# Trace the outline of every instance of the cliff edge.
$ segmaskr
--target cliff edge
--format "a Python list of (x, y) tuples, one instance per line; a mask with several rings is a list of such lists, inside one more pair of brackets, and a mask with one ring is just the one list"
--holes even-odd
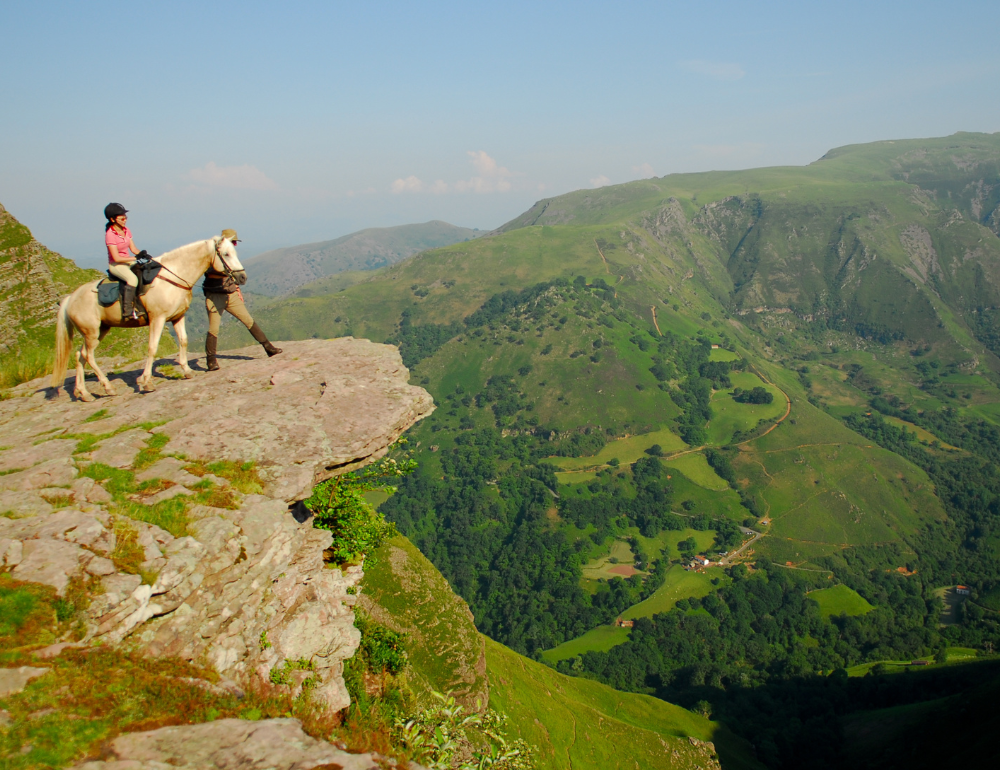
[[(166, 382), (155, 392), (78, 402), (28, 382), (0, 404), (0, 569), (16, 581), (45, 585), (85, 607), (74, 639), (59, 639), (51, 655), (68, 646), (127, 643), (148, 654), (210, 664), (227, 682), (277, 681), (297, 692), (307, 680), (313, 694), (334, 710), (350, 703), (342, 678), (343, 662), (354, 654), (360, 638), (353, 624), (354, 588), (362, 576), (361, 567), (329, 569), (322, 560), (332, 535), (294, 518), (289, 505), (308, 496), (316, 482), (374, 461), (409, 427), (434, 409), (428, 393), (407, 383), (408, 373), (395, 348), (351, 338), (284, 343), (285, 353), (269, 360), (257, 348), (227, 353), (220, 372)], [(130, 384), (138, 370), (111, 375)]]

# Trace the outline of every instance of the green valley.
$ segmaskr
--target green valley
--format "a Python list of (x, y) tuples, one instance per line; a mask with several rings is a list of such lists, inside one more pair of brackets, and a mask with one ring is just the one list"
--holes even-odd
[[(999, 136), (961, 134), (943, 139), (888, 142), (833, 150), (811, 166), (671, 176), (550, 198), (484, 238), (420, 254), (340, 290), (312, 292), (261, 309), (267, 325), (289, 336), (354, 334), (398, 344), (412, 379), (434, 394), (439, 411), (411, 432), (421, 467), (382, 508), (468, 602), (481, 633), (559, 670), (718, 714), (753, 744), (770, 768), (802, 766), (804, 752), (847, 751), (836, 713), (810, 717), (798, 697), (831, 671), (929, 655), (955, 645), (987, 656), (1000, 639), (1000, 623), (977, 598), (960, 604), (961, 621), (940, 627), (937, 587), (964, 581), (985, 598), (1000, 582), (991, 554), (998, 548), (1000, 371), (994, 309), (1000, 306)], [(785, 693), (783, 719), (829, 721), (830, 731), (780, 733), (748, 716), (775, 687)], [(683, 567), (694, 555), (716, 560), (733, 556), (701, 573)], [(716, 640), (702, 651), (691, 637)]]

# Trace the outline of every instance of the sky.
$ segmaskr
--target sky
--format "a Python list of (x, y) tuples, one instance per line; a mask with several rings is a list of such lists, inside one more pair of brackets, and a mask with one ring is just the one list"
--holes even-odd
[(833, 147), (871, 141), (948, 135), (958, 131), (1000, 132), (1000, 45), (996, 44), (995, 3), (865, 2), (508, 2), (487, 4), (435, 2), (117, 2), (88, 3), (5, 0), (0, 5), (0, 202), (46, 245), (88, 267), (105, 263), (102, 208), (112, 200), (126, 205), (136, 245), (156, 254), (232, 227), (243, 237), (240, 254), (247, 257), (273, 248), (330, 239), (361, 229), (433, 220), (490, 230), (517, 216), (538, 200), (578, 189), (682, 172), (808, 164)]

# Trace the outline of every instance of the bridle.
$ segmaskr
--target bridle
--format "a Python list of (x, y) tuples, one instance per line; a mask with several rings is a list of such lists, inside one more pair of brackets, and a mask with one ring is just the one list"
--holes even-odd
[(219, 259), (223, 266), (225, 275), (238, 284), (234, 272), (227, 263), (221, 249), (221, 244), (226, 239), (218, 239), (215, 244), (215, 254)]
[[(236, 278), (233, 271), (226, 261), (221, 248), (221, 244), (226, 239), (220, 238), (215, 241), (215, 254), (219, 259), (223, 267), (225, 275), (237, 283), (239, 283)], [(181, 287), (192, 291), (196, 282), (188, 285), (186, 281), (165, 265), (159, 263), (161, 268), (175, 277), (182, 282)], [(172, 280), (168, 282), (174, 283)]]

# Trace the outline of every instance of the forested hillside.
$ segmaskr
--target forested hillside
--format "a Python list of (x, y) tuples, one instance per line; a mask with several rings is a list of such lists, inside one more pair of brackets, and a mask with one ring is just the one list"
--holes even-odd
[[(274, 303), (256, 313), (272, 337), (362, 335), (399, 344), (412, 378), (433, 393), (439, 410), (411, 432), (420, 468), (381, 509), (429, 557), (471, 607), (481, 632), (566, 674), (598, 679), (623, 690), (651, 694), (720, 719), (755, 745), (757, 756), (771, 768), (840, 766), (866, 739), (850, 726), (859, 709), (909, 708), (957, 697), (977, 675), (1000, 642), (1000, 326), (1000, 213), (1000, 135), (960, 134), (942, 139), (901, 141), (840, 148), (807, 167), (679, 175), (574, 193), (542, 202), (489, 237), (423, 253), (342, 290)], [(903, 675), (917, 659), (921, 676)]]

